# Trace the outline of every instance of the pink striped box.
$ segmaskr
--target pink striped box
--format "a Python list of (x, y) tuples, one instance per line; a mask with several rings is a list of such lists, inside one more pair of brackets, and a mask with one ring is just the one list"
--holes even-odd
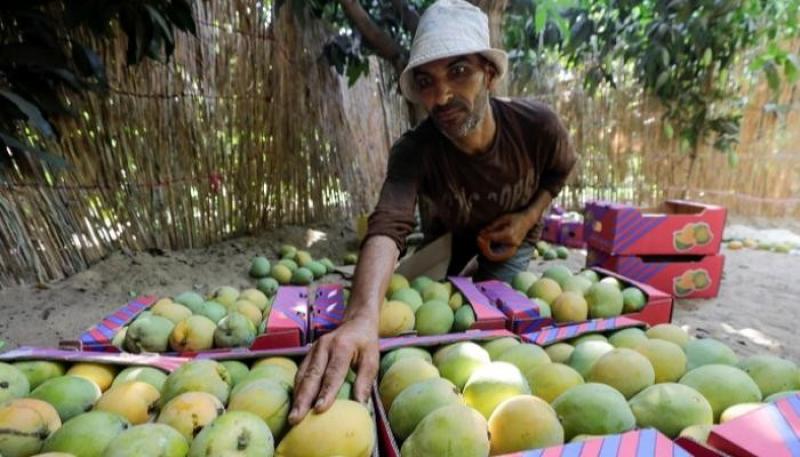
[(568, 444), (561, 446), (502, 455), (502, 457), (691, 457), (689, 453), (667, 437), (654, 429), (640, 429), (617, 435), (612, 435), (586, 441)]
[(481, 282), (476, 284), (479, 291), (489, 299), (491, 304), (495, 306), (503, 312), (507, 319), (506, 328), (517, 334), (528, 333), (553, 324), (554, 322), (550, 317), (542, 317), (538, 303), (532, 300), (510, 287), (506, 282), (495, 280)]
[(585, 208), (584, 237), (589, 247), (614, 255), (710, 255), (719, 252), (726, 216), (726, 209), (723, 207), (679, 200), (668, 200), (659, 207), (652, 209), (643, 209), (617, 203), (603, 202), (588, 202)]
[(529, 333), (520, 335), (523, 341), (543, 346), (548, 346), (552, 344), (571, 339), (590, 333), (610, 332), (633, 327), (647, 327), (647, 323), (634, 319), (624, 317), (619, 317), (589, 320), (578, 324), (568, 325), (557, 327), (552, 327)]
[(800, 456), (800, 395), (792, 395), (781, 399), (728, 422), (716, 426), (712, 429), (708, 439), (708, 444), (725, 455), (736, 457), (795, 457)]

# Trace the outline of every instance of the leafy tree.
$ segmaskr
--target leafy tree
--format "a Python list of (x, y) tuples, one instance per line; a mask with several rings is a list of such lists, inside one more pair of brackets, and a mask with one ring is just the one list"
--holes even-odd
[(5, 151), (6, 147), (15, 154), (27, 152), (53, 166), (64, 166), (62, 159), (39, 148), (43, 139), (57, 138), (59, 133), (54, 121), (60, 117), (74, 115), (73, 110), (65, 97), (65, 93), (84, 94), (90, 91), (102, 91), (108, 88), (105, 67), (97, 51), (86, 43), (91, 36), (109, 40), (120, 28), (127, 37), (127, 64), (134, 65), (146, 58), (157, 59), (169, 58), (175, 48), (175, 30), (195, 33), (195, 25), (189, 0), (141, 0), (132, 2), (120, 0), (5, 0), (0, 3), (0, 152), (0, 168), (10, 163), (10, 156)]

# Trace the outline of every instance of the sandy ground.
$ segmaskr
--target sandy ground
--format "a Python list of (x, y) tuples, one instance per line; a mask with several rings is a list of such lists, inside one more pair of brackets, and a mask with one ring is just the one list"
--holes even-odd
[[(338, 264), (347, 249), (352, 249), (354, 236), (350, 229), (342, 226), (318, 226), (314, 231), (297, 227), (287, 227), (255, 237), (242, 238), (218, 244), (205, 249), (157, 253), (116, 253), (88, 270), (63, 281), (42, 288), (26, 286), (0, 290), (0, 338), (10, 347), (21, 345), (56, 346), (61, 340), (74, 339), (91, 324), (98, 321), (137, 294), (173, 295), (192, 288), (205, 293), (223, 284), (241, 288), (252, 286), (253, 282), (247, 275), (250, 258), (257, 254), (276, 258), (279, 245), (286, 242), (305, 247), (316, 257), (328, 256)], [(742, 356), (758, 353), (772, 353), (800, 362), (800, 348), (796, 343), (797, 326), (800, 321), (800, 256), (753, 250), (725, 251), (727, 258), (720, 296), (710, 300), (679, 300), (676, 305), (674, 321), (696, 335), (713, 337), (722, 340)], [(534, 262), (529, 269), (539, 271), (558, 262), (564, 262), (576, 271), (584, 265), (585, 253), (574, 250), (567, 261)], [(326, 239), (312, 241), (322, 233)]]

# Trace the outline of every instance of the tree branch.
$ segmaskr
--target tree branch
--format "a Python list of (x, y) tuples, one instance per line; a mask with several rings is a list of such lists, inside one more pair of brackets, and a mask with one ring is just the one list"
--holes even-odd
[(403, 69), (406, 60), (404, 48), (376, 24), (365, 10), (361, 6), (357, 0), (339, 0), (345, 14), (353, 26), (359, 31), (367, 45), (375, 51), (377, 55), (390, 61), (398, 72)]
[(392, 0), (393, 7), (396, 13), (400, 16), (401, 24), (413, 35), (416, 31), (419, 20), (419, 16), (418, 12), (411, 8), (406, 0)]

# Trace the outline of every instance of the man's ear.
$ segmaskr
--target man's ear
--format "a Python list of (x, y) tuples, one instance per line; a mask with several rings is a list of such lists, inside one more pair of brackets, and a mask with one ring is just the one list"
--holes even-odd
[(497, 84), (497, 71), (493, 64), (487, 64), (484, 71), (485, 76), (485, 80), (487, 88), (490, 91), (494, 90), (494, 89)]

